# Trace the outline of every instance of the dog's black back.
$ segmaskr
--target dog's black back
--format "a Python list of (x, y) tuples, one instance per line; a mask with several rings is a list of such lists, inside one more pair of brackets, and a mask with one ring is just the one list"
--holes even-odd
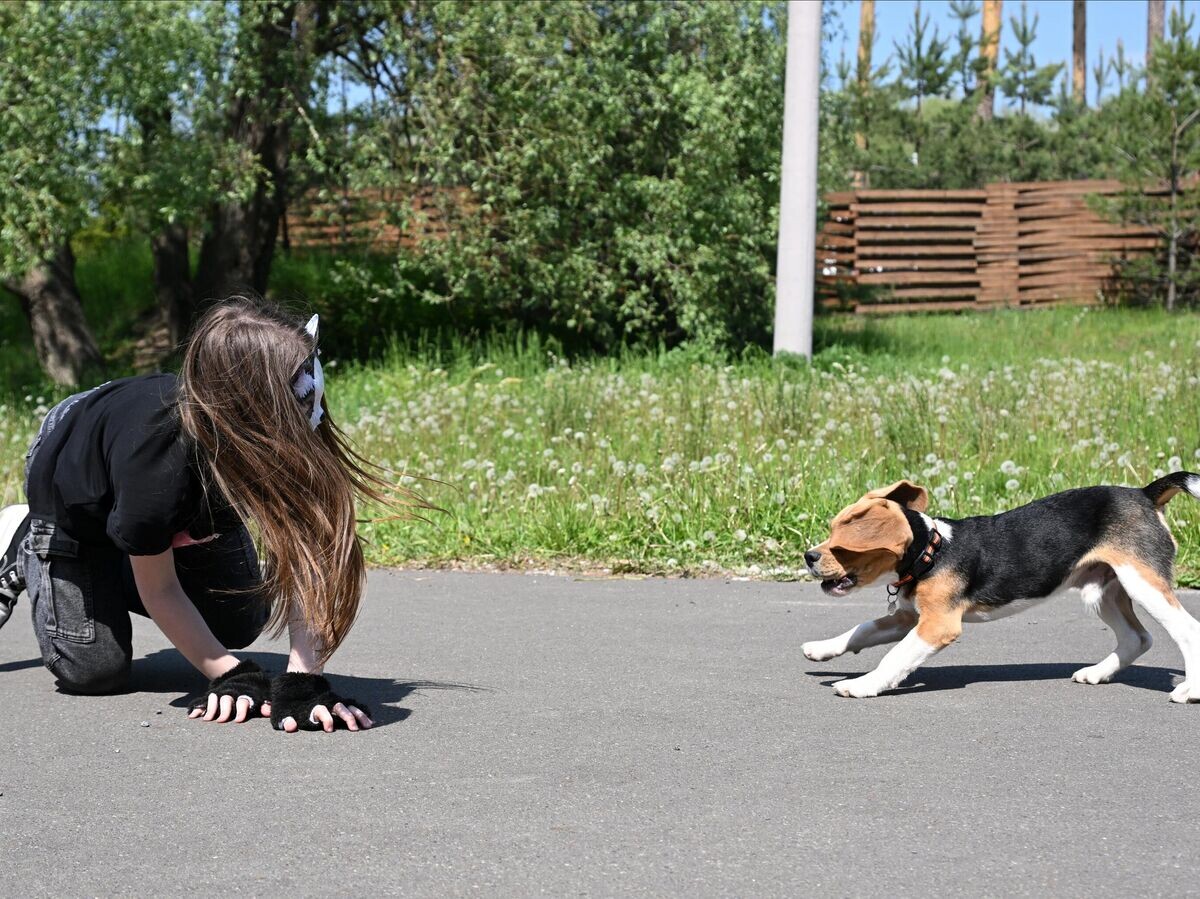
[(1045, 598), (1065, 583), (1080, 560), (1102, 543), (1125, 548), (1154, 567), (1168, 584), (1173, 582), (1174, 543), (1160, 516), (1151, 492), (1160, 482), (1143, 489), (1099, 486), (1066, 490), (998, 515), (944, 520), (952, 527), (952, 537), (939, 552), (936, 567), (949, 566), (963, 575), (966, 586), (963, 594), (978, 604), (1000, 606), (1016, 599)]

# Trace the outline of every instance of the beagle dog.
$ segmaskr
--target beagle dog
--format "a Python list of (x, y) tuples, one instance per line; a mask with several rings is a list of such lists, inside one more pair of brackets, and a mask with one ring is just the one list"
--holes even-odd
[(1074, 672), (1072, 680), (1086, 684), (1106, 683), (1150, 648), (1151, 638), (1134, 613), (1134, 603), (1161, 624), (1183, 653), (1186, 679), (1169, 694), (1173, 702), (1200, 702), (1200, 623), (1182, 607), (1173, 590), (1176, 544), (1163, 515), (1164, 504), (1181, 491), (1200, 499), (1200, 475), (1178, 471), (1141, 488), (1096, 486), (1065, 491), (998, 515), (952, 520), (927, 516), (927, 489), (905, 481), (869, 492), (834, 517), (828, 539), (805, 553), (806, 564), (827, 594), (839, 597), (895, 571), (890, 613), (833, 638), (802, 644), (807, 659), (821, 661), (881, 644), (895, 643), (872, 672), (834, 684), (835, 692), (844, 697), (873, 697), (896, 687), (917, 668), (960, 636), (963, 622), (986, 621), (1008, 616), (1067, 590), (1076, 590), (1116, 635), (1116, 649), (1102, 661)]

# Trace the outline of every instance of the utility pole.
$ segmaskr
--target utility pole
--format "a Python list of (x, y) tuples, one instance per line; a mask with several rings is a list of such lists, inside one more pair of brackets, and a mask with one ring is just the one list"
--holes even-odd
[(778, 238), (774, 354), (793, 353), (812, 359), (812, 322), (815, 282), (818, 126), (822, 4), (819, 0), (788, 0), (788, 14), (779, 233)]

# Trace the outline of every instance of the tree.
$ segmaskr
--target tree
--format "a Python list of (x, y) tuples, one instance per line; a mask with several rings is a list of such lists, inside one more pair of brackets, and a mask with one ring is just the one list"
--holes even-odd
[(1200, 209), (1196, 187), (1200, 174), (1200, 128), (1195, 127), (1200, 114), (1200, 46), (1192, 35), (1193, 17), (1172, 11), (1169, 38), (1158, 43), (1148, 65), (1144, 90), (1125, 89), (1113, 103), (1118, 154), (1114, 164), (1126, 190), (1106, 207), (1119, 220), (1153, 228), (1163, 237), (1163, 256), (1125, 266), (1134, 289), (1145, 298), (1161, 298), (1168, 311), (1182, 304), (1194, 305), (1200, 297), (1200, 270), (1196, 257), (1196, 242), (1200, 232)]
[(914, 7), (914, 20), (910, 23), (906, 41), (902, 44), (896, 41), (895, 46), (899, 80), (908, 89), (915, 104), (916, 115), (920, 117), (924, 99), (930, 96), (937, 96), (945, 92), (950, 83), (952, 72), (947, 59), (948, 44), (939, 37), (939, 33), (935, 25), (932, 35), (928, 35), (929, 15), (922, 16), (921, 4), (919, 0)]
[(1147, 24), (1146, 63), (1148, 67), (1153, 57), (1157, 43), (1162, 41), (1164, 37), (1165, 13), (1165, 0), (1147, 0)]
[(979, 81), (980, 87), (976, 114), (979, 119), (989, 121), (994, 115), (995, 82), (1002, 24), (1002, 0), (984, 0), (980, 44)]
[(1086, 49), (1086, 0), (1074, 0), (1073, 7), (1073, 44), (1072, 67), (1072, 96), (1079, 103), (1086, 104), (1086, 80), (1087, 76)]
[(980, 6), (973, 0), (951, 0), (950, 7), (951, 14), (959, 24), (956, 33), (957, 48), (949, 65), (957, 74), (964, 99), (973, 98), (980, 86), (980, 80), (982, 61), (977, 52), (979, 44), (973, 35), (972, 26), (973, 20), (980, 14)]
[(1027, 4), (1022, 1), (1020, 18), (1010, 17), (1010, 22), (1017, 45), (1016, 53), (1005, 49), (1005, 63), (1000, 73), (998, 84), (1002, 91), (1009, 97), (1017, 101), (1020, 114), (1025, 116), (1029, 105), (1045, 105), (1053, 95), (1054, 83), (1064, 66), (1060, 63), (1043, 66), (1037, 65), (1032, 52), (1032, 46), (1036, 39), (1039, 17), (1036, 12), (1031, 22), (1028, 16)]
[(86, 4), (25, 2), (0, 5), (0, 168), (0, 284), (17, 297), (28, 320), (39, 361), (50, 379), (61, 384), (77, 384), (89, 369), (100, 367), (100, 353), (86, 322), (74, 276), (74, 256), (67, 241), (96, 204), (103, 106), (91, 68), (97, 49), (108, 37), (96, 9)]
[(1102, 46), (1098, 53), (1096, 64), (1093, 67), (1093, 78), (1096, 90), (1095, 97), (1095, 105), (1098, 106), (1102, 103), (1104, 92), (1108, 85), (1111, 68), (1111, 61), (1107, 60)]

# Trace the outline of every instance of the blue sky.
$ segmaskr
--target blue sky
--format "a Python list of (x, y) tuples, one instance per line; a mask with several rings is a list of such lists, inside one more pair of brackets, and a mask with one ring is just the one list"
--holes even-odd
[[(1106, 58), (1113, 56), (1118, 40), (1123, 41), (1125, 53), (1132, 62), (1140, 66), (1145, 55), (1147, 6), (1145, 0), (1089, 0), (1087, 6), (1088, 100), (1093, 101), (1095, 94), (1092, 69), (1102, 48)], [(1064, 63), (1069, 77), (1073, 29), (1071, 0), (1028, 0), (1029, 16), (1039, 15), (1038, 36), (1033, 49), (1038, 64)], [(893, 50), (894, 43), (905, 40), (917, 0), (876, 0), (876, 66)], [(830, 63), (836, 62), (844, 47), (847, 59), (854, 60), (856, 53), (860, 3), (854, 0), (828, 0), (837, 16), (838, 26), (825, 37)], [(950, 14), (948, 0), (921, 0), (922, 11), (930, 16), (931, 27), (937, 25), (943, 38), (952, 38), (958, 27)], [(1004, 0), (1000, 60), (1005, 48), (1013, 49), (1010, 17), (1020, 17), (1020, 0)], [(1179, 5), (1180, 0), (1168, 0), (1168, 13)], [(1194, 13), (1200, 4), (1193, 3), (1188, 11)]]

